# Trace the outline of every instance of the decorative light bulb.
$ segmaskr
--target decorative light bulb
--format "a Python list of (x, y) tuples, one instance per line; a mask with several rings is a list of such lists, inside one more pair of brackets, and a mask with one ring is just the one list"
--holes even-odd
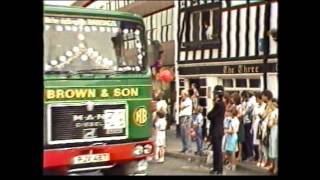
[(142, 47), (141, 43), (139, 42), (140, 43), (136, 43), (136, 47), (139, 49), (143, 48)]
[(54, 66), (58, 64), (58, 61), (56, 60), (52, 60), (51, 59), (50, 64)]
[(70, 57), (73, 55), (72, 51), (67, 51), (66, 54), (69, 58)]
[(87, 61), (88, 60), (88, 56), (86, 55), (82, 55), (81, 58), (82, 61)]
[(117, 27), (113, 27), (112, 30), (113, 33), (117, 33), (118, 32), (118, 28)]
[(53, 68), (49, 65), (45, 64), (44, 69), (45, 71), (49, 71)]
[(96, 60), (99, 61), (100, 61), (104, 58), (102, 56), (98, 56)]
[(81, 48), (85, 48), (85, 44), (84, 43), (80, 43), (79, 46)]
[(82, 41), (85, 39), (85, 36), (82, 34), (78, 34), (78, 38), (81, 42)]
[(130, 31), (128, 29), (124, 29), (123, 32), (125, 34), (126, 34)]
[(78, 27), (77, 26), (73, 26), (72, 29), (72, 31), (76, 32), (77, 30), (78, 32)]
[(56, 28), (57, 31), (63, 31), (63, 26), (57, 25)]
[(49, 25), (45, 25), (45, 29), (47, 32), (50, 28), (50, 26)]
[(93, 53), (94, 51), (94, 49), (92, 48), (88, 48), (87, 52), (89, 53)]
[(75, 47), (77, 46), (73, 47), (72, 51), (73, 50), (75, 52), (79, 52), (80, 48), (79, 50), (79, 47)]
[(59, 59), (61, 62), (64, 62), (68, 59), (64, 56), (60, 56)]
[(96, 51), (95, 52), (94, 51), (92, 55), (95, 59), (96, 56), (97, 58), (99, 54), (100, 53)]
[(67, 25), (66, 27), (65, 25), (65, 30), (67, 31), (71, 31), (72, 30), (71, 26)]
[(139, 35), (140, 34), (140, 30), (136, 29), (138, 30), (135, 30), (135, 35)]
[(105, 32), (105, 28), (103, 27), (99, 27), (99, 31), (101, 32)]
[(85, 26), (84, 30), (86, 31), (84, 32), (90, 32), (91, 31), (90, 27), (86, 26)]

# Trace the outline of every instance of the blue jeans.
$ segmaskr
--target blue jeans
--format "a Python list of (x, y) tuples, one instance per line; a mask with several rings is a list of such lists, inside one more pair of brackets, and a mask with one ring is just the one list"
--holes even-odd
[(191, 126), (191, 116), (181, 116), (180, 118), (179, 116), (180, 128), (180, 132), (182, 143), (183, 148), (182, 151), (186, 151), (186, 150), (190, 149), (190, 134), (189, 134)]
[(202, 132), (202, 127), (198, 127), (196, 130), (196, 140), (195, 138), (197, 147), (197, 152), (200, 152), (198, 153), (202, 152), (203, 143)]

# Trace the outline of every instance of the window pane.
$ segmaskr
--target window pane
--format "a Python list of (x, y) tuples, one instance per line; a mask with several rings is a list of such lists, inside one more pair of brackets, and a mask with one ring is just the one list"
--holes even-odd
[(247, 80), (245, 79), (236, 79), (236, 87), (247, 87)]
[(223, 79), (223, 86), (226, 87), (233, 87), (233, 80), (231, 79)]
[(193, 33), (192, 31), (193, 35), (193, 41), (199, 41), (199, 35), (200, 25), (199, 27), (200, 14), (198, 13), (194, 13), (193, 16)]
[(231, 1), (231, 6), (236, 6), (244, 4), (246, 4), (246, 1)]
[(167, 11), (162, 11), (161, 14), (160, 18), (161, 16), (161, 26), (165, 25), (168, 23), (166, 22), (167, 16)]
[(173, 36), (172, 29), (172, 25), (169, 25), (168, 28), (168, 41), (172, 40), (173, 39), (172, 34)]
[(264, 0), (250, 0), (250, 3), (258, 2), (262, 2)]
[(202, 13), (202, 40), (206, 40), (211, 39), (212, 31), (212, 26), (210, 22), (211, 22), (210, 19), (210, 11), (205, 11), (203, 12)]
[(173, 8), (170, 8), (168, 11), (168, 17), (167, 15), (168, 21), (167, 19), (167, 24), (172, 24), (173, 14)]
[(125, 1), (119, 1), (119, 8), (123, 7), (125, 5), (124, 2)]
[(260, 79), (251, 79), (249, 80), (250, 82), (250, 87), (255, 88), (259, 88), (260, 86)]

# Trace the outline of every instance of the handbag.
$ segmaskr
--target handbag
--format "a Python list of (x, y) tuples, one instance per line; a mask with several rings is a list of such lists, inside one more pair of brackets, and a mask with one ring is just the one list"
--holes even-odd
[(264, 146), (269, 147), (269, 140), (270, 132), (270, 128), (267, 128), (267, 131), (265, 137), (264, 136), (262, 140), (263, 142), (262, 141), (263, 145), (266, 145)]
[(258, 140), (262, 140), (262, 120), (260, 119), (258, 124), (257, 135), (256, 137)]

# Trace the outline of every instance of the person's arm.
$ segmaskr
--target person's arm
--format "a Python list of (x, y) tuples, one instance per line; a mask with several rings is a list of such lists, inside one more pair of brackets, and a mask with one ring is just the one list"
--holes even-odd
[(237, 118), (240, 119), (243, 117), (243, 110), (241, 106), (238, 110), (238, 113)]
[(275, 112), (272, 112), (271, 117), (269, 119), (268, 123), (268, 127), (270, 127), (270, 128), (274, 126), (274, 124), (275, 126), (277, 122), (277, 118)]

